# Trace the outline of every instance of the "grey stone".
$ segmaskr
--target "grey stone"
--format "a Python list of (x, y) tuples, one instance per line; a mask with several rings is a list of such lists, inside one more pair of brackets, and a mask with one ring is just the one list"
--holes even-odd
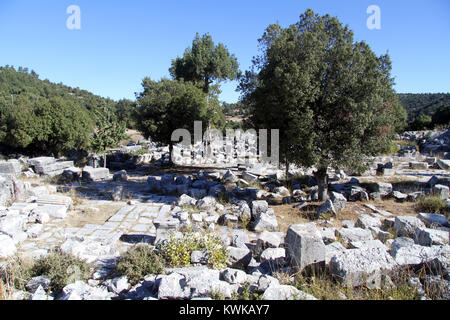
[(38, 286), (31, 296), (30, 300), (39, 301), (54, 300), (53, 296), (48, 294), (47, 293), (45, 289), (41, 286)]
[(50, 287), (51, 281), (48, 277), (44, 276), (36, 276), (38, 277), (34, 277), (27, 282), (26, 287), (27, 291), (33, 293), (40, 287), (44, 289), (46, 292)]
[(363, 214), (357, 220), (355, 224), (355, 228), (356, 227), (364, 229), (369, 229), (369, 227), (378, 227), (378, 228), (382, 226), (382, 223), (380, 219), (373, 217), (369, 215)]
[(439, 184), (434, 185), (431, 190), (432, 194), (437, 195), (442, 199), (445, 200), (449, 198), (449, 187)]
[(261, 254), (260, 258), (261, 262), (268, 262), (270, 266), (278, 267), (279, 266), (283, 266), (285, 263), (286, 257), (286, 253), (284, 248), (266, 248)]
[(207, 196), (197, 201), (196, 205), (199, 209), (204, 210), (210, 210), (214, 208), (216, 204), (216, 202), (215, 198), (210, 196)]
[(233, 207), (233, 211), (236, 215), (242, 221), (250, 221), (250, 220), (252, 216), (250, 208), (246, 201), (240, 201), (238, 205)]
[(223, 280), (231, 284), (242, 284), (246, 282), (247, 280), (247, 275), (244, 271), (237, 269), (227, 268), (221, 272), (221, 276)]
[(450, 168), (450, 160), (442, 159), (438, 159), (437, 162), (438, 166), (443, 170), (449, 170)]
[(417, 227), (415, 233), (415, 242), (420, 245), (424, 246), (439, 245), (449, 244), (449, 237), (450, 233), (448, 231), (431, 229), (422, 227)]
[(276, 286), (280, 285), (279, 280), (269, 275), (261, 275), (258, 280), (257, 286), (257, 290), (258, 292), (262, 292), (266, 291), (269, 286)]
[(15, 254), (17, 251), (17, 249), (13, 240), (10, 236), (4, 234), (0, 234), (0, 259), (4, 259)]
[(127, 171), (126, 170), (122, 170), (117, 172), (113, 175), (113, 181), (127, 181), (128, 179)]
[(253, 230), (257, 232), (261, 232), (265, 230), (271, 231), (275, 231), (278, 227), (278, 223), (276, 217), (269, 209), (267, 212), (261, 213), (257, 217), (253, 226)]
[(425, 227), (424, 223), (419, 219), (415, 217), (411, 216), (396, 216), (395, 219), (394, 226), (394, 230), (397, 234), (399, 236), (414, 237), (415, 235), (415, 229), (418, 227)]
[(247, 248), (246, 244), (249, 244), (250, 242), (247, 234), (244, 229), (233, 229), (232, 238), (232, 244), (234, 247), (243, 248)]
[(393, 190), (393, 188), (392, 184), (388, 183), (380, 182), (375, 182), (377, 183), (369, 184), (369, 188), (372, 192), (376, 192), (380, 194), (382, 196), (387, 196), (391, 194)]
[(120, 276), (122, 277), (118, 277), (105, 281), (104, 283), (107, 287), (109, 291), (116, 294), (120, 294), (120, 293), (129, 289), (129, 282), (126, 276)]
[(337, 280), (347, 285), (355, 287), (365, 284), (370, 288), (381, 288), (381, 284), (382, 276), (390, 273), (395, 270), (397, 264), (393, 258), (389, 255), (385, 249), (377, 247), (368, 247), (370, 248), (352, 249), (336, 253), (331, 259), (329, 265), (330, 272)]
[(186, 280), (184, 276), (177, 273), (173, 273), (171, 274), (162, 276), (159, 284), (158, 291), (158, 299), (164, 300), (169, 299), (185, 299), (190, 297), (190, 290), (188, 286), (186, 286)]
[(342, 228), (336, 229), (336, 235), (344, 244), (348, 245), (350, 242), (357, 241), (373, 240), (372, 232), (370, 230), (358, 228), (354, 227), (356, 228)]
[(82, 179), (86, 181), (92, 182), (93, 181), (98, 181), (105, 180), (109, 178), (109, 169), (107, 168), (95, 168), (87, 166), (86, 165), (83, 169), (82, 174)]
[(179, 198), (178, 205), (180, 206), (189, 205), (187, 206), (192, 206), (196, 204), (197, 200), (185, 194), (182, 194)]
[(315, 297), (302, 291), (301, 291), (294, 287), (289, 285), (276, 285), (272, 284), (265, 291), (262, 297), (263, 300), (317, 300)]
[(344, 251), (347, 250), (341, 243), (337, 242), (332, 242), (334, 243), (327, 244), (325, 247), (325, 261), (326, 265), (328, 265), (332, 257), (338, 252)]
[(373, 248), (381, 248), (385, 250), (389, 249), (379, 240), (366, 240), (364, 241), (358, 241), (350, 242), (350, 249), (354, 249)]
[(422, 221), (424, 222), (427, 227), (430, 227), (434, 225), (441, 225), (446, 227), (450, 226), (448, 220), (445, 216), (440, 214), (426, 213), (419, 213), (417, 217)]
[(409, 167), (412, 169), (427, 170), (428, 168), (428, 163), (426, 162), (411, 161), (413, 162), (409, 162)]
[(335, 230), (337, 229), (335, 228), (320, 227), (318, 229), (321, 234), (323, 242), (326, 244), (332, 243), (332, 242), (336, 241)]
[(224, 174), (223, 179), (222, 177), (224, 183), (235, 183), (239, 180), (236, 176), (232, 171), (229, 170)]
[(22, 170), (22, 166), (20, 162), (19, 161), (15, 159), (10, 159), (12, 160), (4, 161), (0, 161), (0, 174), (11, 174), (16, 176), (20, 174)]
[(229, 246), (227, 249), (228, 251), (228, 263), (227, 263), (229, 267), (239, 269), (245, 269), (249, 264), (252, 258), (252, 252), (247, 248)]
[(379, 240), (384, 243), (389, 239), (393, 238), (393, 235), (387, 231), (382, 230), (381, 228), (375, 227), (369, 227), (368, 229), (371, 231), (374, 238)]
[(43, 225), (41, 224), (34, 224), (27, 228), (27, 231), (26, 231), (29, 238), (36, 238), (42, 233), (43, 229)]
[(347, 202), (347, 200), (342, 194), (335, 192), (330, 192), (330, 200), (331, 200), (336, 211), (338, 212), (342, 211), (345, 207)]
[(257, 200), (251, 202), (252, 217), (255, 219), (257, 219), (258, 218), (260, 214), (267, 212), (267, 211), (269, 207), (267, 201), (263, 200)]
[(438, 257), (440, 252), (441, 248), (440, 246), (434, 246), (428, 247), (415, 244), (410, 245), (397, 246), (395, 244), (390, 251), (390, 253), (394, 258), (399, 265), (412, 267), (414, 266), (418, 266), (429, 263)]
[(318, 207), (316, 214), (316, 218), (318, 219), (324, 216), (326, 217), (327, 215), (336, 216), (336, 209), (335, 209), (332, 201), (331, 200), (327, 200), (325, 203)]
[(72, 198), (67, 196), (62, 195), (58, 195), (54, 194), (56, 195), (47, 195), (39, 196), (37, 200), (36, 201), (38, 205), (64, 205), (69, 209), (73, 207), (73, 202)]
[(393, 190), (392, 195), (396, 200), (400, 202), (405, 201), (408, 197), (408, 195), (400, 192), (398, 191), (394, 191)]
[(10, 214), (5, 217), (1, 218), (0, 219), (0, 232), (2, 232), (10, 236), (14, 236), (13, 235), (23, 231), (25, 228), (26, 224), (28, 221), (28, 217), (24, 215), (14, 215)]
[(39, 217), (46, 217), (47, 215), (50, 217), (63, 219), (67, 217), (67, 206), (65, 205), (53, 205), (49, 204), (47, 205), (43, 205), (36, 207), (33, 211), (34, 214)]
[(288, 230), (285, 238), (285, 242), (287, 255), (293, 265), (299, 267), (301, 271), (303, 269), (309, 265), (325, 261), (325, 245), (322, 239), (322, 236), (313, 223), (306, 224), (291, 225)]
[(260, 234), (259, 235), (257, 240), (256, 247), (260, 249), (257, 251), (261, 251), (268, 248), (275, 248), (279, 247), (282, 241), (282, 238), (280, 234), (281, 233), (271, 232), (265, 230)]

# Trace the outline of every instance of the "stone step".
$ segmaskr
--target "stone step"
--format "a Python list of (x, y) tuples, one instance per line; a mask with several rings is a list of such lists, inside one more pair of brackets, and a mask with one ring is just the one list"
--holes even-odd
[(66, 206), (70, 209), (73, 205), (73, 201), (71, 197), (60, 195), (45, 195), (38, 197), (37, 202), (40, 205), (48, 205), (46, 204), (55, 205), (62, 205)]

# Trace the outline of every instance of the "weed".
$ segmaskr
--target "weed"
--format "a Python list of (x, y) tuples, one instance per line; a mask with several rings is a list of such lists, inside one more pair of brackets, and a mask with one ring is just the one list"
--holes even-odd
[(189, 232), (183, 233), (180, 237), (176, 237), (172, 231), (167, 240), (158, 247), (160, 249), (168, 264), (173, 267), (190, 265), (191, 261), (191, 255), (193, 251), (204, 251), (208, 257), (208, 264), (210, 267), (219, 269), (225, 267), (227, 260), (227, 251), (224, 247), (220, 238), (216, 235), (212, 233), (208, 233), (202, 234), (194, 232)]
[(84, 261), (72, 255), (64, 253), (58, 249), (54, 249), (47, 255), (36, 260), (31, 268), (31, 277), (34, 277), (44, 275), (48, 277), (51, 282), (50, 286), (53, 292), (60, 292), (65, 286), (78, 280), (86, 281), (90, 277), (92, 269), (90, 265)]
[(162, 274), (164, 271), (164, 260), (158, 252), (152, 249), (149, 245), (139, 244), (121, 255), (116, 266), (115, 271), (120, 275), (126, 275), (132, 285), (135, 284), (149, 274)]
[(416, 207), (417, 211), (421, 212), (434, 213), (438, 213), (445, 214), (447, 210), (447, 205), (445, 201), (438, 196), (431, 196), (429, 197), (421, 197), (416, 203)]

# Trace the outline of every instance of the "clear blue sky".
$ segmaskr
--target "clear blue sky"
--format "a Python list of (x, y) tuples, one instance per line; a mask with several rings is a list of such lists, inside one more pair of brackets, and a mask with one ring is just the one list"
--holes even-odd
[[(88, 90), (96, 94), (115, 99), (125, 98), (134, 99), (134, 93), (141, 90), (141, 81), (146, 75), (156, 80), (169, 75), (168, 69), (172, 59), (183, 54), (185, 48), (191, 45), (195, 33), (210, 33), (215, 41), (224, 43), (239, 60), (241, 70), (249, 69), (252, 57), (258, 54), (258, 40), (269, 24), (278, 22), (284, 27), (296, 22), (300, 14), (309, 8), (320, 14), (329, 13), (354, 30), (356, 40), (365, 40), (378, 55), (389, 51), (393, 64), (393, 74), (396, 79), (396, 92), (450, 92), (450, 0), (415, 1), (411, 0), (338, 0), (294, 0), (238, 0), (217, 1), (197, 0), (131, 0), (127, 1), (105, 0), (0, 0), (0, 65), (10, 65), (27, 67), (36, 71), (41, 78)], [(78, 5), (81, 10), (81, 30), (69, 30), (66, 26), (67, 15), (66, 10), (69, 5)], [(369, 5), (378, 5), (381, 10), (381, 30), (369, 30), (365, 24), (369, 14), (365, 12)], [(236, 102), (240, 94), (235, 92), (236, 82), (229, 82), (222, 85), (222, 101)]]

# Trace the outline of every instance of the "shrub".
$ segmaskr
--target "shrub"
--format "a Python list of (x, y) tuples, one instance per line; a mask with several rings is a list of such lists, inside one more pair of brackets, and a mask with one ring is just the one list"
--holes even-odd
[(154, 250), (149, 245), (139, 244), (121, 255), (116, 266), (116, 272), (121, 275), (125, 275), (133, 285), (142, 279), (147, 275), (152, 274), (160, 274), (164, 272), (164, 259)]
[(159, 247), (169, 265), (174, 267), (181, 266), (188, 266), (191, 262), (191, 255), (193, 251), (205, 251), (208, 257), (208, 265), (213, 268), (221, 268), (225, 267), (227, 259), (227, 252), (222, 243), (221, 239), (216, 235), (212, 233), (207, 233), (203, 234), (192, 232), (187, 232), (178, 237), (174, 233), (170, 233), (168, 239), (163, 243)]
[(31, 264), (18, 256), (14, 256), (7, 259), (6, 263), (0, 268), (0, 282), (2, 286), (1, 294), (3, 299), (5, 299), (15, 290), (25, 290), (25, 286), (27, 282), (31, 279)]
[(67, 285), (79, 280), (85, 281), (89, 279), (92, 270), (90, 265), (84, 261), (72, 255), (64, 253), (58, 249), (55, 249), (46, 256), (42, 257), (35, 261), (31, 269), (31, 277), (44, 275), (48, 277), (51, 282), (50, 286), (53, 292), (59, 292)]
[(230, 202), (230, 197), (228, 192), (224, 191), (218, 194), (218, 202), (224, 205), (229, 204)]
[(416, 207), (419, 212), (436, 213), (438, 213), (445, 214), (447, 210), (447, 206), (446, 201), (442, 199), (438, 196), (432, 196), (428, 197), (424, 197), (420, 198), (417, 202)]

